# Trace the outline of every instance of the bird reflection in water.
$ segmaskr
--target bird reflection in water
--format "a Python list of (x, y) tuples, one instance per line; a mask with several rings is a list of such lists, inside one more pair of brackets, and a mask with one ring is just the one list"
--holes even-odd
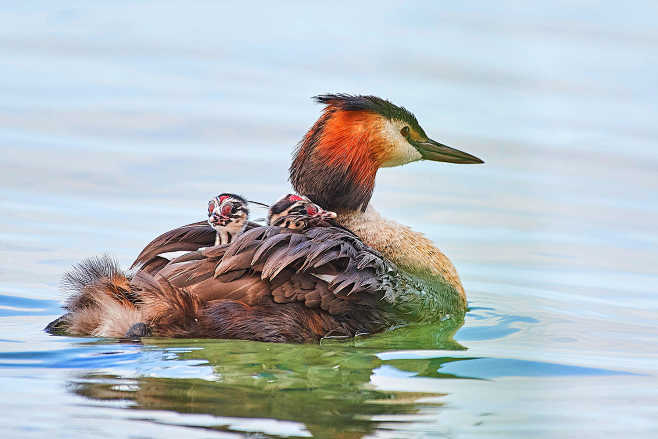
[[(465, 350), (451, 338), (462, 323), (449, 320), (446, 324), (403, 328), (376, 336), (344, 341), (325, 340), (319, 345), (302, 345), (259, 343), (251, 341), (148, 339), (143, 349), (147, 365), (140, 360), (138, 366), (150, 368), (149, 376), (90, 374), (79, 376), (71, 382), (70, 388), (74, 393), (94, 400), (131, 402), (125, 410), (149, 410), (141, 418), (160, 423), (172, 422), (154, 411), (173, 412), (184, 415), (213, 415), (212, 422), (197, 426), (193, 417), (182, 423), (189, 427), (209, 428), (222, 431), (255, 432), (266, 435), (281, 436), (281, 431), (270, 431), (267, 421), (253, 424), (253, 420), (266, 419), (294, 422), (297, 426), (283, 436), (298, 436), (359, 438), (375, 431), (388, 422), (400, 422), (399, 415), (416, 415), (426, 406), (440, 410), (442, 394), (378, 390), (371, 382), (373, 375), (384, 366), (394, 367), (402, 376), (420, 376), (436, 378), (452, 378), (437, 372), (443, 363), (467, 359), (450, 357), (425, 359), (383, 360), (377, 355), (383, 350), (414, 349)], [(171, 376), (170, 371), (179, 367), (212, 369), (212, 377), (196, 378), (164, 378), (157, 375)], [(192, 361), (198, 366), (179, 366), (184, 360)], [(169, 372), (151, 373), (158, 367)], [(155, 351), (160, 360), (151, 360)], [(287, 427), (277, 424), (279, 429)]]

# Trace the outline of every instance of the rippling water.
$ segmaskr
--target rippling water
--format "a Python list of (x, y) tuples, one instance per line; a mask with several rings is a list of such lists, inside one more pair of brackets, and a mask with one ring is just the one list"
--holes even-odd
[[(453, 4), (346, 3), (323, 6), (293, 3), (266, 10), (265, 4), (229, 9), (210, 2), (112, 2), (37, 2), (7, 4), (0, 12), (0, 331), (0, 429), (3, 437), (280, 437), (631, 437), (658, 436), (658, 263), (658, 110), (658, 36), (655, 3), (568, 3), (529, 7), (512, 2)], [(87, 256), (110, 252), (126, 266), (152, 237), (172, 227), (203, 218), (207, 199), (221, 191), (236, 191), (266, 202), (288, 191), (287, 166), (292, 148), (320, 112), (308, 96), (334, 91), (378, 94), (413, 110), (432, 137), (486, 159), (486, 166), (457, 166), (424, 162), (380, 171), (373, 203), (383, 214), (423, 231), (451, 257), (462, 277), (472, 307), (462, 327), (411, 327), (376, 336), (312, 346), (272, 345), (246, 342), (148, 339), (141, 345), (106, 340), (47, 336), (40, 330), (61, 311), (57, 282), (70, 265)]]

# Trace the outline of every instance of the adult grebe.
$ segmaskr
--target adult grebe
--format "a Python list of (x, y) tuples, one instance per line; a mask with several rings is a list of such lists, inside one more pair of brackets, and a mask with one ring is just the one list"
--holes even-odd
[[(118, 267), (108, 265), (107, 275), (100, 273), (80, 279), (78, 291), (91, 291), (100, 286), (112, 294), (122, 296), (121, 304), (129, 307), (131, 323), (138, 316), (147, 321), (157, 335), (241, 338), (266, 341), (311, 341), (328, 334), (353, 335), (360, 332), (375, 332), (389, 325), (421, 320), (434, 320), (463, 315), (466, 308), (466, 296), (453, 264), (427, 238), (405, 226), (383, 219), (369, 204), (379, 167), (396, 166), (422, 159), (460, 163), (483, 163), (480, 159), (429, 139), (413, 115), (403, 108), (373, 96), (325, 95), (316, 99), (326, 105), (322, 115), (300, 143), (290, 169), (290, 179), (296, 189), (308, 199), (289, 194), (274, 205), (316, 202), (338, 212), (337, 224), (330, 216), (323, 218), (324, 225), (303, 221), (301, 228), (259, 227), (252, 223), (240, 223), (241, 234), (228, 245), (211, 246), (224, 243), (210, 226), (198, 222), (162, 234), (144, 249), (132, 266), (142, 266), (133, 280), (117, 275)], [(117, 336), (127, 327), (102, 320), (102, 324), (84, 334)], [(159, 255), (164, 252), (203, 248), (169, 261)], [(290, 215), (303, 213), (283, 208), (284, 226), (298, 224)], [(218, 199), (209, 213), (211, 217), (224, 201)], [(68, 303), (86, 303), (83, 293)], [(116, 318), (116, 314), (107, 312), (107, 319)], [(272, 208), (268, 218), (277, 217)], [(97, 328), (118, 327), (115, 331)], [(98, 316), (104, 312), (92, 310)]]

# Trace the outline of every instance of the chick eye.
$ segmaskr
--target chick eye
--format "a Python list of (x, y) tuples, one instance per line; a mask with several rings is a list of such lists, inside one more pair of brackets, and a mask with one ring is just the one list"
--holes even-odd
[(211, 216), (214, 210), (215, 206), (213, 201), (210, 201), (208, 205), (208, 216)]
[(404, 126), (400, 131), (401, 135), (405, 136), (403, 137), (408, 137), (410, 131), (408, 126)]
[(306, 207), (306, 211), (308, 215), (315, 215), (318, 213), (318, 209), (314, 206), (313, 205), (309, 205)]
[(226, 204), (222, 207), (221, 212), (221, 214), (225, 216), (227, 216), (231, 214), (232, 208), (231, 204)]

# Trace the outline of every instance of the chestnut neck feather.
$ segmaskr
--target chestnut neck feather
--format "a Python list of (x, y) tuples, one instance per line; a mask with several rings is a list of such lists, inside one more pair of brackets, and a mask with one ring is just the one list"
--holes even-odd
[(374, 188), (376, 173), (382, 160), (379, 156), (382, 150), (378, 136), (379, 115), (365, 111), (345, 111), (330, 105), (324, 111), (320, 118), (305, 135), (295, 152), (290, 170), (290, 180), (295, 190), (326, 209), (357, 210), (365, 210), (370, 200)]

